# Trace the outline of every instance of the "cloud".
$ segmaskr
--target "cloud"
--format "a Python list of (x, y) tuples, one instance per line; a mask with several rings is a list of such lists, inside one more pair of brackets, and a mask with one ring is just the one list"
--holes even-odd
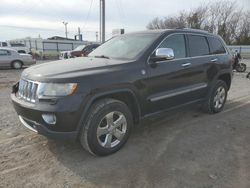
[[(8, 38), (6, 36), (11, 37), (11, 33), (3, 34), (12, 26), (11, 32), (16, 34), (13, 34), (12, 38), (16, 38), (17, 29), (19, 34), (23, 36), (24, 33), (31, 36), (37, 36), (39, 32), (45, 38), (55, 34), (64, 35), (64, 27), (61, 21), (65, 21), (69, 22), (68, 27), (71, 37), (77, 32), (77, 28), (80, 27), (84, 32), (85, 36), (91, 36), (94, 40), (95, 36), (95, 32), (99, 30), (99, 0), (1, 0), (0, 23), (1, 30), (0, 35), (0, 39)], [(112, 29), (117, 28), (123, 28), (127, 31), (144, 30), (148, 22), (152, 20), (155, 17), (162, 17), (175, 14), (182, 10), (188, 10), (198, 5), (202, 2), (208, 2), (203, 0), (177, 0), (173, 1), (153, 0), (106, 0), (106, 24), (107, 34), (111, 33)], [(239, 0), (246, 5), (249, 0)], [(47, 29), (47, 33), (43, 31)]]

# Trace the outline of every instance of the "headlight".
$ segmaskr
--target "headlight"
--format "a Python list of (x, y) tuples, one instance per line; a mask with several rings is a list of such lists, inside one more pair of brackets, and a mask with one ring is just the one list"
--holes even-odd
[(39, 85), (38, 92), (38, 96), (39, 98), (46, 97), (59, 97), (71, 95), (76, 91), (77, 85), (76, 83), (42, 83)]

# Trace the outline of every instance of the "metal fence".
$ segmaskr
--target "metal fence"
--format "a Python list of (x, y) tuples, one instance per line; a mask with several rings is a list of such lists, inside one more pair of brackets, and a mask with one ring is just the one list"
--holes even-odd
[(74, 49), (80, 45), (85, 45), (95, 43), (95, 42), (84, 41), (70, 40), (52, 40), (37, 38), (24, 38), (26, 39), (21, 39), (13, 40), (10, 42), (17, 43), (21, 43), (25, 45), (32, 53), (36, 58), (47, 59), (57, 59), (61, 51), (70, 51)]
[(87, 41), (78, 41), (56, 40), (52, 40), (34, 39), (26, 39), (22, 41), (19, 41), (23, 43), (32, 51), (50, 52), (56, 52), (73, 50), (74, 49), (78, 46), (81, 45), (85, 45), (91, 43)]
[(243, 58), (250, 58), (250, 45), (240, 45), (242, 46), (233, 45), (235, 46), (231, 45), (233, 46), (228, 46), (229, 49), (233, 52), (237, 51), (236, 50), (241, 54)]

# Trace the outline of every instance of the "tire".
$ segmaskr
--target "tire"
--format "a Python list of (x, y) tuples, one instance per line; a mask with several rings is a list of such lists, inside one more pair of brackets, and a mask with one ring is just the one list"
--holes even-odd
[(221, 112), (223, 110), (227, 97), (228, 88), (225, 82), (221, 80), (217, 80), (213, 87), (210, 90), (209, 95), (208, 95), (206, 100), (203, 106), (203, 111), (207, 112), (208, 113), (213, 114)]
[(130, 134), (133, 124), (133, 118), (131, 112), (126, 104), (120, 101), (112, 99), (103, 99), (94, 103), (91, 107), (84, 125), (80, 133), (80, 142), (84, 149), (85, 149), (94, 155), (103, 156), (109, 155), (119, 150), (126, 142)]
[(12, 67), (15, 69), (21, 69), (23, 65), (21, 61), (13, 61), (12, 63)]
[(239, 64), (241, 65), (236, 66), (236, 71), (239, 72), (245, 72), (247, 68), (246, 65), (247, 64), (241, 63)]
[(246, 77), (249, 78), (250, 78), (250, 72), (249, 72)]

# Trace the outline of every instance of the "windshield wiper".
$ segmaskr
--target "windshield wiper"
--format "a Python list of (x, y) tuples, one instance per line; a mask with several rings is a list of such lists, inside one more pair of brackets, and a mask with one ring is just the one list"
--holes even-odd
[(93, 56), (96, 58), (103, 58), (110, 59), (110, 57), (103, 55), (99, 55), (101, 56)]

